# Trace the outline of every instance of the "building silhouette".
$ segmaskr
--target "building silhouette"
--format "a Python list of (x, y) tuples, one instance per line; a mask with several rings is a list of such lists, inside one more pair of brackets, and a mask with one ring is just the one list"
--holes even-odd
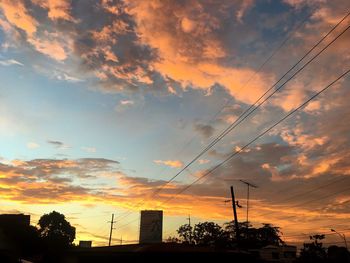
[(30, 215), (18, 214), (1, 214), (0, 217), (0, 228), (5, 228), (11, 226), (29, 226), (30, 224)]
[(142, 212), (141, 210), (140, 230), (139, 243), (142, 244), (148, 244), (161, 243), (162, 241), (163, 215), (163, 211), (159, 210), (143, 210)]

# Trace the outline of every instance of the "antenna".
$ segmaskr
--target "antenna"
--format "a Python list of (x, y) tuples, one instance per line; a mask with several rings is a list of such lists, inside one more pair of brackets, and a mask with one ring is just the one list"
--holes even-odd
[(243, 180), (239, 180), (243, 183), (247, 185), (247, 202), (246, 217), (247, 228), (248, 228), (249, 218), (249, 199), (250, 187), (257, 188), (258, 188), (257, 186), (253, 184)]

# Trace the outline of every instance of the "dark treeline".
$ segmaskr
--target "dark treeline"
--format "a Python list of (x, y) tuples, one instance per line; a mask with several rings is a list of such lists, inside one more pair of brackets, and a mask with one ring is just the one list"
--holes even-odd
[(213, 222), (204, 222), (197, 224), (193, 227), (188, 224), (180, 226), (177, 231), (179, 238), (173, 237), (169, 237), (167, 241), (172, 242), (190, 244), (201, 246), (214, 246), (220, 248), (235, 248), (239, 246), (239, 248), (247, 248), (256, 249), (264, 247), (268, 245), (276, 245), (274, 246), (284, 245), (284, 241), (281, 239), (279, 227), (272, 226), (271, 224), (264, 224), (259, 228), (253, 228), (250, 224), (244, 223), (239, 223), (239, 233), (236, 232), (234, 222), (225, 223), (223, 227)]
[[(257, 250), (270, 245), (275, 246), (282, 246), (286, 245), (284, 241), (281, 238), (280, 228), (267, 223), (262, 225), (260, 228), (255, 228), (245, 222), (245, 223), (238, 223), (238, 234), (235, 227), (234, 221), (225, 223), (223, 227), (213, 222), (204, 222), (191, 226), (189, 224), (185, 224), (179, 227), (177, 231), (179, 238), (175, 237), (168, 237), (167, 242), (187, 244), (197, 246), (210, 246), (222, 249), (236, 249), (248, 251)], [(295, 260), (296, 263), (331, 263), (335, 262), (350, 263), (350, 254), (345, 247), (331, 246), (327, 248), (324, 247), (322, 241), (325, 237), (325, 235), (316, 235), (310, 236), (310, 243), (304, 243), (299, 255)]]

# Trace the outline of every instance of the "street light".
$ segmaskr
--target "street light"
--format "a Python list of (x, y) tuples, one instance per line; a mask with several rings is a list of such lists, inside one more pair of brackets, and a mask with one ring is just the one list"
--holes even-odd
[(331, 231), (337, 233), (344, 241), (346, 249), (348, 249), (347, 243), (346, 239), (345, 234), (342, 234), (333, 229), (331, 229)]

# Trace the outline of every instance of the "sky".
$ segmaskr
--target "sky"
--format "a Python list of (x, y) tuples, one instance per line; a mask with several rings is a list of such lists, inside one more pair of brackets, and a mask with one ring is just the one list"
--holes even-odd
[[(246, 186), (241, 179), (259, 186), (250, 191), (249, 220), (256, 228), (267, 222), (281, 228), (284, 240), (291, 243), (307, 241), (310, 234), (327, 233), (325, 243), (341, 242), (340, 237), (331, 233), (330, 228), (350, 236), (350, 139), (349, 76), (345, 75), (309, 103), (254, 141), (256, 137), (350, 69), (350, 32), (346, 30), (350, 23), (350, 2), (345, 0), (244, 0), (162, 0), (137, 1), (125, 0), (0, 0), (0, 213), (25, 213), (31, 215), (31, 223), (35, 226), (40, 216), (54, 210), (64, 214), (77, 231), (77, 240), (93, 240), (93, 245), (107, 245), (111, 216), (115, 214), (114, 244), (138, 242), (139, 210), (160, 209), (164, 211), (163, 237), (175, 236), (177, 227), (186, 223), (190, 214), (192, 224), (212, 220), (220, 224), (232, 220), (232, 207), (225, 201), (230, 198), (230, 185), (234, 187), (236, 198), (243, 207), (238, 210), (238, 221), (246, 221)], [(250, 115), (188, 167), (187, 165), (269, 89), (280, 88)], [(340, 24), (318, 45), (307, 53), (318, 42), (342, 20)], [(288, 72), (306, 53), (308, 54), (292, 71)]]

